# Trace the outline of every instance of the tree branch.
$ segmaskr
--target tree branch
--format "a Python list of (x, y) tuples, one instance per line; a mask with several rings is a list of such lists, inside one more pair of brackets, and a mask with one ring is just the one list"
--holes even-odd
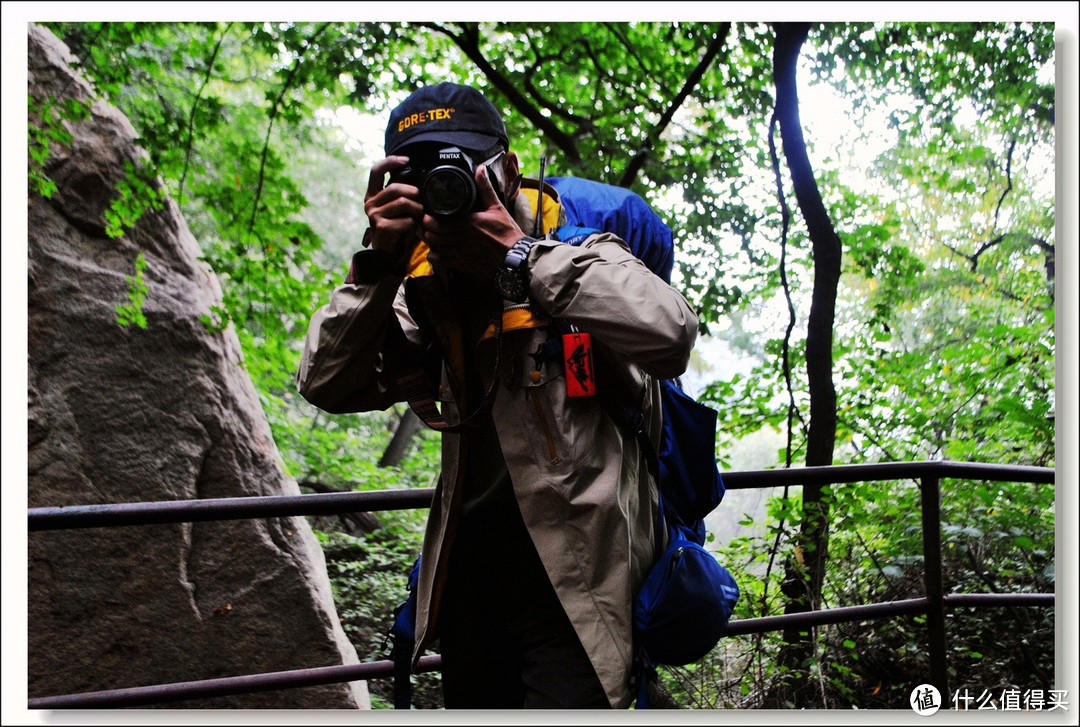
[(505, 75), (498, 71), (484, 56), (480, 50), (477, 32), (469, 33), (467, 25), (462, 25), (462, 33), (456, 34), (448, 28), (436, 23), (419, 23), (419, 27), (425, 27), (445, 35), (453, 41), (477, 67), (492, 85), (497, 90), (529, 121), (567, 157), (573, 161), (581, 160), (575, 139), (564, 132), (547, 117), (516, 88)]
[(775, 131), (779, 122), (775, 112), (770, 123), (768, 139), (770, 155), (776, 184), (778, 202), (781, 212), (781, 228), (779, 273), (787, 307), (789, 318), (782, 343), (782, 371), (788, 396), (787, 433), (785, 451), (785, 468), (791, 468), (793, 461), (792, 431), (797, 409), (794, 398), (794, 388), (792, 380), (790, 348), (791, 337), (796, 319), (787, 273), (787, 241), (791, 218), (791, 212), (786, 200), (775, 141)]
[(619, 186), (629, 187), (648, 158), (653, 146), (653, 140), (659, 138), (669, 125), (674, 115), (700, 81), (719, 53), (730, 30), (730, 23), (723, 23), (715, 34), (706, 51), (694, 69), (648, 136), (644, 139), (625, 170), (619, 182)]
[[(286, 79), (271, 106), (260, 162), (259, 173), (249, 223), (249, 233), (254, 229), (259, 203), (264, 182), (266, 165), (270, 147), (270, 138), (275, 121), (286, 93), (290, 90), (304, 59), (303, 53), (299, 53), (296, 57)], [(324, 23), (308, 38), (305, 50), (309, 49), (311, 45), (331, 24)]]
[(1014, 136), (1010, 141), (1009, 147), (1007, 152), (1006, 171), (1005, 170), (1007, 185), (1000, 196), (995, 208), (994, 219), (994, 227), (997, 228), (1002, 204), (1004, 203), (1005, 199), (1013, 187), (1011, 179), (1011, 170), (1012, 156), (1017, 142)]
[(208, 60), (205, 74), (199, 88), (196, 93), (188, 116), (186, 149), (183, 169), (178, 183), (177, 198), (182, 198), (187, 175), (189, 168), (193, 145), (196, 110), (203, 93), (212, 78), (214, 63), (221, 48), (224, 39), (234, 23), (228, 23), (218, 39)]
[(523, 76), (523, 87), (528, 91), (528, 95), (542, 108), (549, 111), (553, 115), (578, 126), (578, 136), (582, 127), (591, 128), (593, 124), (592, 119), (576, 115), (568, 111), (563, 105), (553, 102), (534, 84), (533, 80), (537, 73), (549, 62), (559, 60), (559, 54), (545, 54), (530, 37), (530, 47), (536, 58), (536, 63), (526, 70)]

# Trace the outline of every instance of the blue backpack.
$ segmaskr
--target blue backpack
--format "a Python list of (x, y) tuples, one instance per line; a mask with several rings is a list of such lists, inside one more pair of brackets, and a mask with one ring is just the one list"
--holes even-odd
[[(655, 665), (680, 666), (700, 660), (719, 643), (741, 592), (732, 575), (704, 546), (706, 538), (704, 518), (718, 506), (726, 492), (715, 458), (717, 412), (688, 395), (676, 379), (661, 380), (663, 423), (659, 449), (654, 451), (640, 412), (624, 409), (616, 415), (637, 434), (658, 484), (660, 505), (659, 532), (667, 531), (668, 545), (644, 583), (634, 603), (634, 639), (641, 670), (636, 708), (648, 708), (647, 680), (655, 678)], [(569, 244), (579, 244), (596, 231), (614, 232), (627, 242), (633, 254), (669, 284), (674, 255), (673, 232), (641, 197), (626, 189), (573, 177), (557, 177), (546, 180), (559, 193), (569, 224), (556, 232), (556, 237)]]
[[(681, 666), (700, 660), (719, 643), (741, 592), (730, 572), (704, 547), (706, 536), (704, 518), (718, 506), (726, 492), (715, 458), (717, 412), (690, 397), (675, 379), (661, 380), (663, 423), (659, 449), (654, 449), (646, 432), (642, 412), (605, 400), (612, 414), (638, 438), (659, 488), (658, 533), (666, 533), (668, 543), (635, 598), (633, 624), (637, 665), (636, 709), (650, 708), (647, 686), (656, 676), (655, 665)], [(594, 232), (614, 232), (629, 244), (632, 253), (669, 284), (675, 253), (671, 229), (641, 197), (627, 189), (571, 177), (553, 177), (545, 181), (558, 191), (568, 222), (554, 233), (565, 244), (578, 245)], [(391, 634), (395, 667), (395, 708), (410, 707), (409, 669), (415, 626), (415, 585), (420, 563), (418, 558), (410, 574), (408, 598), (397, 607)]]
[(627, 243), (632, 253), (669, 284), (674, 262), (673, 232), (641, 197), (628, 189), (574, 177), (549, 177), (545, 181), (558, 191), (568, 224), (558, 230), (559, 240), (572, 245), (580, 244), (588, 235), (598, 231), (613, 232)]

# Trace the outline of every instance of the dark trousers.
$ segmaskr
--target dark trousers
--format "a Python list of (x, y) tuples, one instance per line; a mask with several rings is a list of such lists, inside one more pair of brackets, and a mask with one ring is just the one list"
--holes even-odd
[(440, 643), (443, 691), (446, 709), (610, 709), (606, 694), (549, 580), (514, 503), (511, 513), (503, 506), (497, 513), (473, 514), (459, 529), (452, 551), (449, 577), (440, 613)]

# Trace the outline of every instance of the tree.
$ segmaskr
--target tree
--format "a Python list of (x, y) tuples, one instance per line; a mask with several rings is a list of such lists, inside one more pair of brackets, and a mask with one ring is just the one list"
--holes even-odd
[[(833, 355), (832, 346), (835, 305), (841, 270), (842, 245), (825, 208), (807, 152), (798, 111), (798, 97), (795, 77), (801, 48), (811, 27), (809, 23), (777, 24), (773, 63), (777, 87), (774, 123), (780, 127), (784, 150), (794, 189), (813, 249), (814, 283), (807, 328), (805, 360), (810, 403), (806, 466), (832, 465), (836, 426), (836, 394), (832, 378)], [(824, 580), (828, 538), (828, 506), (823, 485), (803, 486), (801, 536), (793, 556), (787, 560), (784, 593), (789, 598), (785, 613), (794, 613), (818, 609)], [(789, 647), (782, 655), (787, 666), (794, 671), (812, 656), (810, 641), (793, 628), (784, 634)], [(805, 700), (796, 699), (796, 705), (805, 706)]]

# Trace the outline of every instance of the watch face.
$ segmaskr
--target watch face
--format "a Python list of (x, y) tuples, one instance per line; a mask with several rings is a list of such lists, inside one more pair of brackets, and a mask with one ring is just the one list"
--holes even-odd
[(524, 277), (519, 271), (503, 267), (497, 270), (494, 281), (498, 292), (506, 299), (515, 302), (523, 302), (528, 297), (528, 291)]

